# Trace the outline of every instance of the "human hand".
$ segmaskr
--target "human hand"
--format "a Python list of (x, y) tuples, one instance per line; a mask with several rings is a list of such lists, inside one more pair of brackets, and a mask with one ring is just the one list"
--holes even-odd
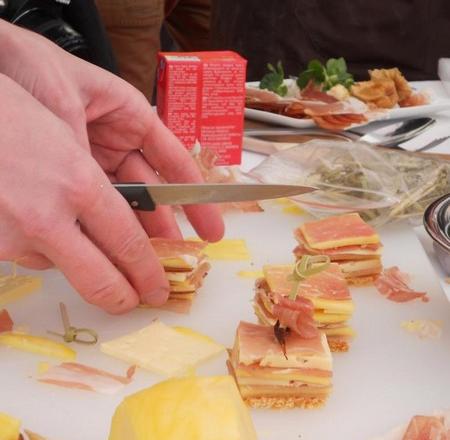
[[(123, 80), (91, 64), (72, 56), (39, 35), (16, 27), (0, 20), (0, 71), (17, 82), (57, 116), (69, 124), (78, 143), (90, 152), (113, 181), (156, 183), (163, 179), (170, 182), (202, 182), (202, 176), (188, 153), (178, 140), (161, 122), (154, 113), (143, 95)], [(196, 206), (185, 206), (187, 216), (201, 238), (210, 241), (218, 241), (223, 235), (224, 227), (218, 208), (210, 205)], [(141, 223), (149, 235), (171, 238), (182, 238), (170, 207), (159, 206), (153, 213), (137, 213)], [(112, 214), (105, 204), (106, 215)]]
[(1, 129), (0, 146), (2, 157), (0, 166), (0, 260), (10, 260), (31, 268), (42, 269), (54, 264), (62, 271), (73, 286), (88, 302), (95, 304), (112, 313), (120, 313), (135, 307), (140, 301), (155, 305), (161, 305), (168, 297), (168, 284), (164, 272), (144, 230), (125, 201), (113, 187), (99, 165), (86, 150), (80, 147), (70, 127), (54, 115), (27, 92), (7, 77), (0, 73), (0, 125)]

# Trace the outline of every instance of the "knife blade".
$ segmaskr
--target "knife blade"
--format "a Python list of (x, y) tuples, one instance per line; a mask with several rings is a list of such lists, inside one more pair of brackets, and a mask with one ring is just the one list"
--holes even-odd
[(211, 203), (250, 201), (279, 198), (297, 195), (315, 191), (317, 188), (307, 186), (276, 184), (162, 184), (128, 183), (117, 183), (113, 185), (127, 201), (133, 209), (145, 211), (154, 211), (157, 205), (177, 205)]

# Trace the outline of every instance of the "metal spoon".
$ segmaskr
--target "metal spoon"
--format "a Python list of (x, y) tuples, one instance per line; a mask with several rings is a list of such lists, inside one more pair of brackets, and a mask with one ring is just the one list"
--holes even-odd
[(436, 122), (433, 118), (427, 117), (421, 117), (423, 118), (418, 118), (403, 120), (398, 120), (390, 121), (387, 123), (377, 122), (377, 128), (363, 135), (357, 140), (373, 144), (385, 146), (397, 146), (401, 143), (411, 139), (421, 133), (426, 129), (432, 126)]

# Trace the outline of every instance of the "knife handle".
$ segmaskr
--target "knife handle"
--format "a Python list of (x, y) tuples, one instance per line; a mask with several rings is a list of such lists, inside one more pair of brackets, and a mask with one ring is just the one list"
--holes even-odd
[(135, 183), (115, 183), (113, 185), (126, 200), (130, 206), (134, 210), (149, 211), (153, 211), (156, 209), (156, 205), (145, 187), (145, 186), (140, 187)]

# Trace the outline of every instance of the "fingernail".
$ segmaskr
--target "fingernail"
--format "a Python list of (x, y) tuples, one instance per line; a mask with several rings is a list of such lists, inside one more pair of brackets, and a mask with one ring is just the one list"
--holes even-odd
[(169, 290), (166, 288), (161, 288), (147, 293), (143, 295), (143, 300), (145, 304), (152, 306), (160, 306), (164, 304), (167, 300), (169, 295)]

